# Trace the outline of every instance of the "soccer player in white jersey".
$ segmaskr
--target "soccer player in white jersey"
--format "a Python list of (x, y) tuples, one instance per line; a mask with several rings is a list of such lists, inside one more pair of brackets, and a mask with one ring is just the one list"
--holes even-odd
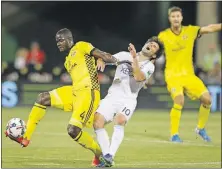
[[(119, 61), (124, 63), (117, 66), (115, 76), (112, 84), (108, 91), (107, 95), (100, 103), (99, 107), (96, 112), (94, 122), (94, 129), (96, 134), (97, 140), (102, 150), (102, 155), (100, 159), (101, 163), (97, 167), (112, 167), (114, 157), (124, 137), (124, 127), (127, 122), (133, 114), (137, 104), (137, 97), (140, 90), (153, 73), (155, 68), (154, 64), (155, 60), (161, 56), (164, 52), (164, 48), (163, 44), (159, 41), (157, 37), (151, 37), (145, 44), (140, 52), (136, 53), (136, 51), (133, 44), (129, 44), (128, 48), (129, 52), (119, 52), (113, 56)], [(110, 143), (108, 135), (104, 127), (104, 125), (112, 121), (114, 122), (114, 131)], [(125, 63), (125, 61), (129, 61), (129, 64)]]

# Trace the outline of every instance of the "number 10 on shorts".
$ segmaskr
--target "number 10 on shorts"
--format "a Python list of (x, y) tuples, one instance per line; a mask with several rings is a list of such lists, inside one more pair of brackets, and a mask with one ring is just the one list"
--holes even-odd
[(124, 112), (127, 116), (130, 115), (131, 112), (129, 108), (128, 110), (126, 107), (121, 111)]

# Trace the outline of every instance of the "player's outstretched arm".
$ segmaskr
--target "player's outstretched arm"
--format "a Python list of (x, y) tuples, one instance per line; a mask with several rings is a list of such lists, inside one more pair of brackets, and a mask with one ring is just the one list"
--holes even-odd
[(96, 48), (90, 53), (95, 57), (97, 58), (101, 58), (104, 62), (111, 63), (116, 63), (117, 61), (117, 59), (110, 54), (100, 50)]
[(144, 81), (146, 78), (144, 74), (140, 69), (138, 60), (136, 56), (137, 56), (136, 51), (136, 50), (133, 44), (130, 43), (128, 49), (129, 50), (131, 55), (133, 59), (132, 67), (133, 69), (133, 74), (136, 81)]
[(221, 31), (222, 27), (221, 25), (222, 25), (221, 23), (217, 24), (211, 24), (207, 26), (201, 27), (199, 34), (201, 35), (204, 34), (216, 32)]

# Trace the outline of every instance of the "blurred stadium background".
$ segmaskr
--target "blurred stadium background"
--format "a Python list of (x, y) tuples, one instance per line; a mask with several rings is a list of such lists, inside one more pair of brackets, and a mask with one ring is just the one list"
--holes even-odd
[[(137, 49), (140, 50), (145, 41), (151, 36), (156, 35), (162, 30), (168, 27), (167, 8), (173, 5), (178, 5), (183, 9), (184, 21), (184, 25), (192, 24), (203, 26), (212, 23), (216, 23), (221, 21), (221, 2), (167, 2), (2, 2), (2, 80), (3, 88), (2, 107), (10, 107), (22, 105), (31, 105), (35, 100), (37, 92), (45, 91), (64, 84), (70, 84), (70, 79), (63, 66), (65, 54), (58, 51), (55, 41), (55, 33), (61, 28), (66, 27), (72, 30), (76, 41), (82, 40), (90, 42), (96, 47), (113, 54), (123, 50), (127, 50), (129, 42), (134, 43)], [(221, 82), (221, 33), (203, 36), (197, 43), (194, 52), (194, 60), (196, 72), (204, 81), (208, 86), (213, 96), (213, 111), (217, 111), (221, 110), (221, 90), (220, 86)], [(163, 75), (164, 61), (164, 57), (158, 60), (156, 72), (153, 77), (140, 93), (138, 108), (165, 109), (171, 107), (171, 100), (166, 89)], [(104, 73), (99, 73), (99, 77), (102, 89), (102, 98), (105, 95), (114, 75), (114, 67), (108, 67)], [(200, 105), (196, 102), (190, 102), (188, 99), (184, 108), (191, 109), (196, 109)], [(15, 82), (16, 89), (8, 90), (14, 84), (8, 85), (5, 81)], [(10, 94), (14, 92), (17, 94)]]
[[(221, 22), (221, 2), (176, 2), (172, 1), (164, 2), (135, 2), (131, 1), (127, 2), (60, 2), (57, 1), (53, 2), (2, 2), (2, 46), (1, 50), (2, 84), (2, 117), (4, 126), (10, 117), (19, 116), (27, 120), (28, 113), (39, 92), (48, 91), (57, 87), (72, 83), (63, 66), (65, 54), (58, 51), (55, 40), (55, 35), (58, 30), (65, 27), (70, 29), (73, 33), (76, 41), (82, 40), (90, 42), (96, 47), (113, 54), (123, 50), (126, 51), (129, 43), (135, 44), (136, 49), (140, 50), (146, 40), (150, 37), (156, 35), (162, 30), (169, 26), (168, 21), (167, 11), (170, 6), (178, 6), (183, 9), (184, 25), (190, 24), (203, 26), (208, 24)], [(218, 147), (221, 142), (220, 133), (221, 127), (221, 123), (218, 119), (221, 115), (221, 93), (221, 32), (208, 35), (204, 35), (196, 43), (194, 51), (194, 62), (196, 74), (203, 80), (211, 92), (213, 100), (212, 111), (212, 119), (210, 119), (212, 126), (211, 130), (217, 139), (217, 150), (212, 150), (212, 156), (219, 160), (219, 151)], [(166, 129), (165, 133), (157, 139), (168, 138), (168, 110), (172, 107), (172, 102), (165, 85), (163, 74), (163, 70), (165, 63), (164, 57), (161, 57), (156, 64), (156, 70), (154, 75), (142, 90), (139, 95), (137, 108), (149, 113), (149, 118), (160, 119), (162, 129)], [(102, 98), (106, 95), (107, 90), (111, 83), (115, 72), (114, 67), (108, 66), (104, 73), (99, 72), (99, 78), (101, 85), (101, 94)], [(193, 113), (188, 114), (184, 125), (190, 122), (191, 117), (196, 117), (196, 113), (199, 107), (199, 101), (192, 101), (186, 99), (185, 106), (185, 110)], [(3, 140), (3, 147), (6, 146), (2, 153), (10, 154), (14, 152), (10, 148), (12, 143), (8, 143)], [(5, 154), (3, 167), (14, 167), (11, 161), (13, 156), (7, 158)], [(138, 126), (144, 117), (144, 113), (138, 115), (133, 124)], [(164, 165), (164, 163), (158, 167), (176, 167), (175, 165)], [(22, 166), (36, 167), (34, 164), (29, 166), (25, 164), (26, 160)], [(212, 166), (218, 166), (222, 163), (212, 163)], [(204, 163), (195, 166), (199, 167), (204, 167)], [(183, 167), (190, 167), (190, 164), (183, 165)], [(65, 119), (64, 124), (68, 123), (68, 118)], [(72, 167), (72, 163), (64, 167)], [(55, 165), (47, 165), (50, 167), (55, 167)], [(129, 131), (129, 136), (134, 135)], [(194, 118), (192, 128), (195, 125)], [(50, 129), (56, 133), (56, 129)], [(156, 138), (154, 132), (152, 137)], [(126, 164), (120, 167), (127, 167)], [(62, 114), (57, 119), (61, 119)], [(157, 127), (155, 132), (159, 132)], [(165, 159), (166, 164), (169, 159)], [(196, 153), (192, 156), (198, 156)], [(215, 117), (216, 121), (212, 121)], [(152, 143), (148, 144), (152, 147)]]

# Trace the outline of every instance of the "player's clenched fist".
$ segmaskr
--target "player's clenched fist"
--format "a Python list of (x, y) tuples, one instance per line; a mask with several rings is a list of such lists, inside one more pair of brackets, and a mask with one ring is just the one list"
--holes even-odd
[(128, 49), (133, 58), (136, 58), (136, 50), (133, 44), (131, 43), (130, 42)]

